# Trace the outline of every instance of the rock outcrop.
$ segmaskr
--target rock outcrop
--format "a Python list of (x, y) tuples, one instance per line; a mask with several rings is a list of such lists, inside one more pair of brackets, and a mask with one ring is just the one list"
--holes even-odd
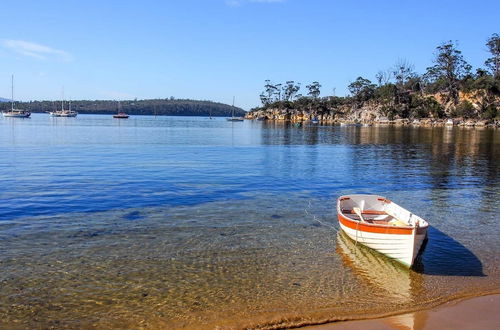
[(326, 108), (321, 111), (296, 108), (282, 108), (278, 107), (260, 108), (255, 109), (247, 113), (245, 119), (270, 120), (300, 122), (306, 122), (316, 120), (323, 124), (361, 124), (370, 125), (374, 124), (387, 125), (442, 126), (446, 125), (451, 126), (484, 127), (500, 127), (500, 119), (481, 119), (479, 115), (481, 108), (484, 108), (487, 102), (497, 107), (500, 107), (500, 97), (496, 96), (487, 98), (482, 92), (476, 91), (477, 92), (466, 93), (460, 92), (460, 98), (459, 102), (466, 102), (470, 104), (472, 115), (478, 118), (473, 119), (469, 118), (467, 119), (454, 115), (457, 106), (440, 94), (424, 96), (423, 99), (428, 98), (435, 100), (442, 107), (445, 118), (421, 118), (413, 117), (403, 118), (399, 116), (389, 116), (387, 109), (387, 105), (382, 104), (372, 100), (361, 104), (344, 104), (339, 106)]

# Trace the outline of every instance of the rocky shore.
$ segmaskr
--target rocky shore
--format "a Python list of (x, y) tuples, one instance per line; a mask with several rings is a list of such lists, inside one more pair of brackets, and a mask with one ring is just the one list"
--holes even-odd
[(494, 119), (490, 120), (482, 119), (450, 118), (425, 118), (413, 119), (403, 118), (389, 119), (375, 110), (362, 109), (351, 112), (347, 115), (343, 113), (326, 113), (326, 114), (311, 112), (303, 110), (290, 109), (286, 110), (274, 108), (249, 112), (245, 115), (245, 119), (254, 120), (288, 121), (294, 123), (306, 123), (317, 122), (324, 125), (333, 125), (337, 124), (349, 126), (393, 125), (400, 126), (421, 126), (425, 127), (440, 126), (449, 126), (476, 127), (480, 128), (487, 127), (500, 128), (500, 119)]

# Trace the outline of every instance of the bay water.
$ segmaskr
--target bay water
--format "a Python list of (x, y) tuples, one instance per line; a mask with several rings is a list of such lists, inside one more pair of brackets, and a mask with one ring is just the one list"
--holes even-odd
[[(44, 114), (33, 114), (31, 119), (0, 118), (0, 328), (140, 328), (266, 328), (287, 327), (400, 313), (431, 307), (453, 299), (500, 291), (499, 259), (500, 132), (497, 128), (351, 127), (308, 125), (298, 128), (285, 123), (252, 121), (228, 122), (223, 118), (133, 116), (123, 121), (104, 115), (80, 115), (76, 118), (52, 118)], [(430, 222), (429, 240), (411, 271), (352, 241), (340, 232), (334, 207), (338, 195), (368, 192), (385, 196)]]

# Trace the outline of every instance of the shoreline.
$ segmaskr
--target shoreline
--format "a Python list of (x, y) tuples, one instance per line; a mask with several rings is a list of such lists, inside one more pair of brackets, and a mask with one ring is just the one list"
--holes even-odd
[(491, 293), (485, 295), (461, 298), (444, 303), (428, 309), (419, 310), (414, 312), (365, 319), (341, 321), (301, 327), (303, 329), (313, 330), (364, 329), (455, 329), (495, 329), (500, 323), (500, 315), (497, 307), (500, 302), (500, 293)]
[(349, 126), (397, 126), (430, 127), (456, 127), (479, 128), (500, 128), (500, 120), (471, 119), (457, 118), (433, 119), (435, 118), (407, 119), (381, 120), (351, 120), (347, 118), (340, 118), (330, 119), (318, 118), (316, 123), (313, 123), (312, 116), (294, 117), (287, 119), (279, 117), (279, 118), (260, 117), (247, 114), (245, 117), (246, 120), (254, 120), (285, 123), (283, 122), (306, 124), (332, 125)]

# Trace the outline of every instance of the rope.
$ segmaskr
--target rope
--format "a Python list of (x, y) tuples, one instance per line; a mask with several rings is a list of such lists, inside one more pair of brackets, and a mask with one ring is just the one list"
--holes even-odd
[(308, 203), (308, 207), (304, 210), (306, 214), (306, 215), (311, 216), (313, 217), (313, 221), (315, 221), (326, 227), (327, 227), (335, 231), (336, 232), (340, 231), (339, 230), (333, 226), (329, 224), (323, 222), (316, 217), (317, 216), (313, 214), (308, 211), (311, 207), (311, 200), (309, 200)]

